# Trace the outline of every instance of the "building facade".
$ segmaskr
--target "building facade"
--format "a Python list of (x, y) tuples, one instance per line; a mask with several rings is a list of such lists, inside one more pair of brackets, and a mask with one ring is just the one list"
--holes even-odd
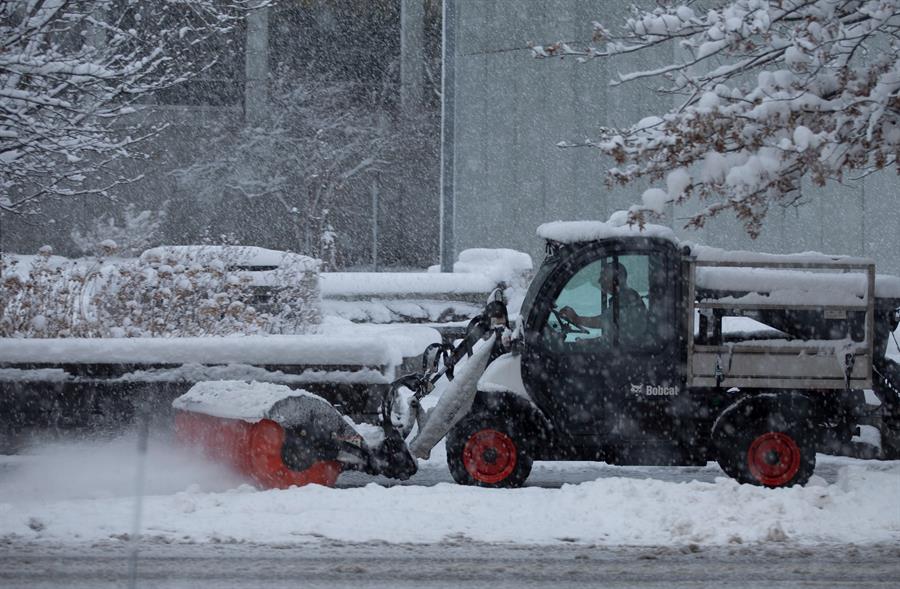
[[(599, 126), (625, 126), (669, 110), (666, 100), (653, 91), (656, 81), (612, 87), (607, 82), (620, 72), (657, 67), (673, 56), (644, 54), (578, 63), (575, 59), (535, 59), (527, 46), (562, 41), (585, 45), (591, 40), (593, 20), (610, 28), (623, 22), (630, 4), (614, 0), (456, 0), (456, 67), (454, 136), (454, 250), (470, 247), (513, 247), (540, 257), (542, 246), (534, 231), (543, 222), (574, 219), (607, 219), (611, 213), (638, 202), (646, 185), (607, 188), (604, 173), (611, 164), (591, 148), (557, 148), (559, 141), (577, 143), (594, 135)], [(775, 207), (769, 212), (762, 235), (754, 241), (730, 214), (723, 215), (698, 232), (681, 229), (692, 205), (674, 212), (668, 221), (685, 240), (727, 248), (778, 252), (817, 251), (874, 257), (881, 271), (900, 274), (900, 184), (891, 170), (860, 180), (824, 187), (804, 186), (804, 205), (785, 209)]]

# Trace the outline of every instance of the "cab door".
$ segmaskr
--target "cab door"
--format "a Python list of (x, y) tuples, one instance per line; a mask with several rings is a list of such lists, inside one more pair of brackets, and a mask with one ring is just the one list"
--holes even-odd
[[(647, 239), (630, 240), (628, 244), (595, 242), (560, 253), (557, 267), (548, 274), (526, 319), (523, 378), (529, 391), (560, 430), (579, 438), (578, 444), (585, 445), (659, 437), (671, 424), (669, 407), (681, 394), (683, 381), (680, 346), (676, 336), (676, 306), (680, 282), (676, 264), (678, 254), (670, 241)], [(603, 267), (618, 263), (627, 270), (627, 286), (640, 296), (644, 310), (628, 312), (609, 295), (602, 292), (599, 282)], [(582, 316), (603, 316), (605, 328), (587, 328), (585, 333), (575, 331), (555, 312), (566, 306), (572, 307)]]

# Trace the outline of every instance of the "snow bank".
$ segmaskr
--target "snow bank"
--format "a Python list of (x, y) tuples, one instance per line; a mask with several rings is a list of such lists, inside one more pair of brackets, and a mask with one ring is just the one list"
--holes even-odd
[[(513, 490), (492, 490), (442, 483), (431, 487), (411, 486), (382, 487), (374, 484), (351, 489), (330, 489), (316, 486), (259, 492), (246, 485), (226, 492), (203, 493), (194, 485), (173, 494), (145, 497), (142, 532), (149, 537), (168, 542), (256, 542), (264, 544), (293, 544), (330, 539), (355, 542), (432, 543), (459, 536), (478, 541), (550, 545), (563, 541), (604, 546), (629, 545), (719, 545), (773, 542), (806, 545), (825, 543), (856, 544), (900, 542), (900, 512), (897, 508), (900, 463), (884, 463), (877, 469), (860, 466), (843, 466), (834, 485), (817, 478), (807, 487), (773, 490), (739, 484), (721, 477), (712, 482), (682, 482), (614, 477), (553, 489), (530, 487)], [(0, 501), (0, 529), (7, 539), (70, 543), (103, 541), (131, 532), (134, 500), (126, 498), (47, 501), (3, 489)]]

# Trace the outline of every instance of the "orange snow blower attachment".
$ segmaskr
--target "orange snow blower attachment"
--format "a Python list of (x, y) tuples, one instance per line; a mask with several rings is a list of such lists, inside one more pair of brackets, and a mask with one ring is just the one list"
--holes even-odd
[[(423, 373), (409, 374), (397, 379), (385, 390), (381, 405), (380, 425), (354, 424), (324, 399), (308, 392), (273, 383), (234, 381), (213, 381), (197, 383), (186, 393), (174, 400), (176, 433), (180, 441), (202, 447), (210, 458), (229, 464), (265, 488), (284, 488), (294, 485), (317, 484), (333, 486), (341, 471), (351, 470), (405, 480), (417, 472), (417, 458), (427, 458), (431, 450), (468, 411), (475, 397), (478, 380), (496, 350), (502, 326), (490, 327), (487, 316), (480, 316), (470, 322), (466, 338), (455, 347), (438, 345), (438, 354), (423, 354)], [(419, 401), (433, 391), (439, 391), (435, 404), (427, 411)], [(406, 439), (416, 424), (419, 430), (408, 445)]]
[(285, 488), (310, 484), (333, 486), (343, 468), (338, 459), (341, 442), (362, 445), (361, 438), (328, 402), (315, 395), (276, 384), (238, 381), (199, 382), (174, 402), (176, 436), (180, 442), (199, 447), (212, 459), (229, 465), (264, 488)]

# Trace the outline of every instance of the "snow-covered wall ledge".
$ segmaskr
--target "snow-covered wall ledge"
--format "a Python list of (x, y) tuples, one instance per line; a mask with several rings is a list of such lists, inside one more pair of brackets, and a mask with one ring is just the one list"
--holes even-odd
[(23, 366), (44, 367), (68, 364), (192, 365), (244, 365), (269, 366), (273, 365), (348, 368), (353, 367), (367, 367), (389, 372), (409, 358), (417, 357), (429, 344), (441, 341), (437, 330), (422, 326), (391, 327), (358, 325), (342, 323), (331, 325), (325, 333), (293, 335), (163, 338), (0, 338), (0, 368), (14, 368)]

